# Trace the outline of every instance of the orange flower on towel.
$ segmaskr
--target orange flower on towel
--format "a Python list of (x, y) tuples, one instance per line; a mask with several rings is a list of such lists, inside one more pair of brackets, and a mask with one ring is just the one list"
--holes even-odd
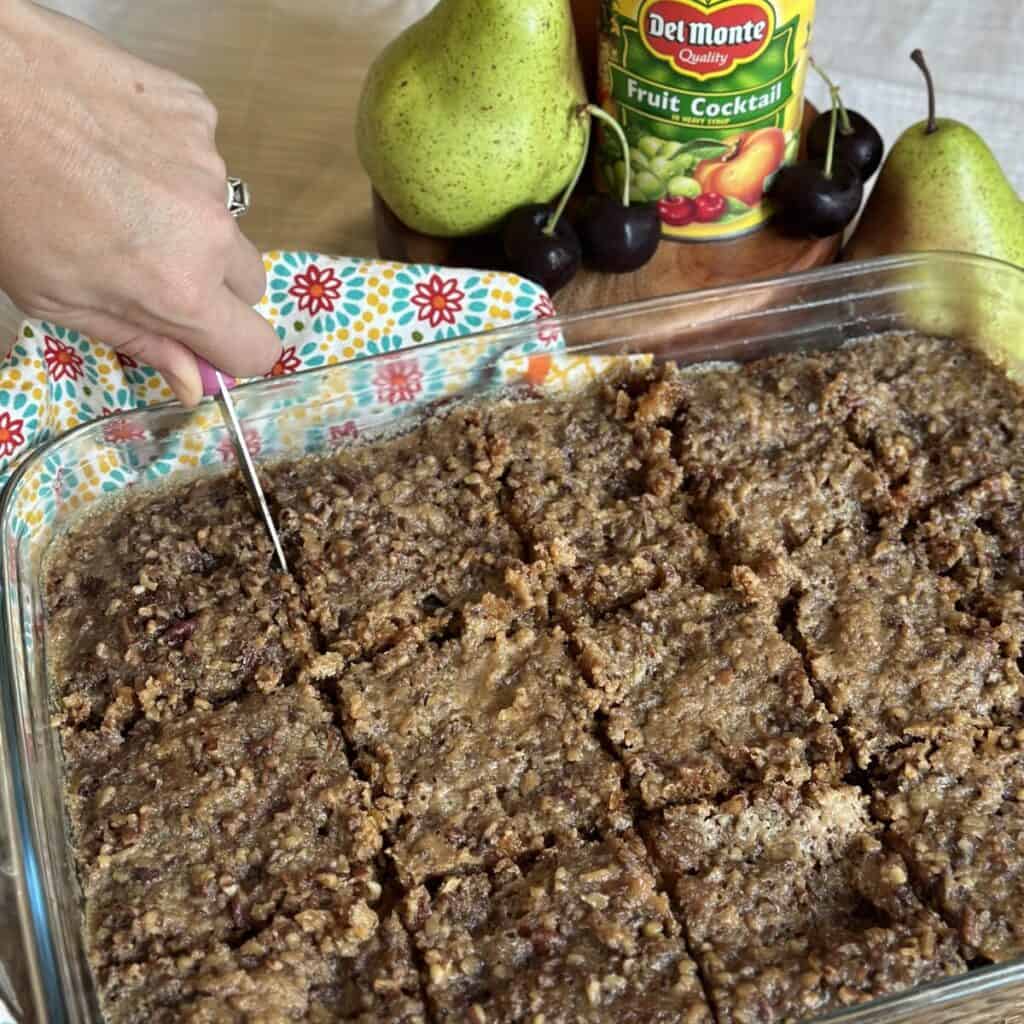
[(311, 263), (305, 272), (296, 274), (288, 294), (297, 299), (298, 308), (313, 316), (325, 312), (334, 311), (334, 302), (340, 298), (341, 283), (332, 267), (323, 268)]
[(49, 335), (44, 335), (45, 340), (44, 351), (44, 357), (47, 369), (53, 381), (59, 381), (63, 379), (76, 380), (82, 377), (84, 372), (84, 365), (82, 357), (73, 347), (60, 340)]
[(0, 417), (0, 455), (9, 456), (25, 443), (24, 432), (24, 420), (12, 417), (8, 412), (1, 412)]
[(465, 294), (458, 287), (457, 278), (442, 279), (439, 274), (434, 273), (427, 281), (418, 283), (410, 300), (418, 309), (418, 320), (427, 320), (432, 328), (438, 327), (443, 323), (455, 325), (455, 314), (462, 311)]
[(393, 405), (413, 400), (421, 391), (423, 387), (422, 371), (417, 360), (413, 358), (384, 363), (377, 368), (373, 381), (379, 401)]

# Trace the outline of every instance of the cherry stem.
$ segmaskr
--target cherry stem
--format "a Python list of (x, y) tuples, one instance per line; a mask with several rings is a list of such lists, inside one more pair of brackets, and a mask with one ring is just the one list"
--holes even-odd
[(840, 117), (840, 131), (845, 135), (853, 134), (854, 129), (850, 121), (849, 115), (841, 97), (840, 89), (816, 62), (813, 57), (809, 57), (810, 64), (825, 82), (829, 90), (833, 103), (838, 102)]
[[(588, 159), (590, 134), (590, 117), (588, 116), (585, 123), (585, 133), (583, 149), (572, 179), (564, 191), (556, 207), (552, 212), (541, 232), (548, 236), (553, 236), (558, 222), (564, 211), (578, 183)], [(577, 112), (577, 117), (589, 112), (587, 106), (581, 106)]]
[(929, 68), (925, 60), (923, 52), (919, 49), (915, 49), (911, 54), (911, 58), (923, 72), (927, 85), (929, 105), (929, 112), (926, 133), (931, 134), (938, 130), (936, 115), (936, 94), (933, 79)]
[(618, 121), (601, 108), (591, 104), (586, 109), (592, 116), (597, 117), (609, 125), (617, 136), (622, 150), (625, 170), (623, 187), (622, 206), (629, 207), (631, 169), (629, 147), (628, 141), (622, 128)]
[(828, 145), (824, 170), (824, 175), (827, 180), (831, 180), (832, 175), (837, 128), (839, 120), (838, 93), (837, 88), (832, 95), (832, 107)]

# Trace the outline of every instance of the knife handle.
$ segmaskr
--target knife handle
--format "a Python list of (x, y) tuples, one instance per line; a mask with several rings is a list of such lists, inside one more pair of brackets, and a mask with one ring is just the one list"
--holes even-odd
[[(217, 372), (213, 366), (200, 357), (196, 356), (197, 362), (202, 383), (204, 396), (216, 396), (220, 390), (217, 379)], [(236, 385), (236, 379), (222, 372), (222, 378), (229, 389)]]

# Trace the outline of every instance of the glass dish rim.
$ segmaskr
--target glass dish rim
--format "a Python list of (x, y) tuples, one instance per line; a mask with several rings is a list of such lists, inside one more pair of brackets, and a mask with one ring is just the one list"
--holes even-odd
[[(936, 263), (971, 265), (1024, 273), (1024, 269), (1007, 261), (954, 250), (935, 250), (846, 262), (838, 262), (809, 270), (637, 300), (545, 318), (543, 325), (561, 329), (603, 318), (612, 319), (707, 303), (721, 297), (768, 291), (801, 283), (813, 284), (875, 271), (910, 269)], [(282, 382), (322, 375), (347, 367), (392, 360), (411, 353), (422, 354), (441, 348), (451, 348), (484, 338), (513, 341), (534, 332), (539, 321), (527, 320), (506, 326), (449, 338), (437, 339), (408, 350), (402, 349), (356, 357), (321, 366), (304, 368), (283, 378), (255, 378), (238, 385), (232, 392), (242, 397), (281, 386)], [(6, 522), (10, 504), (20, 479), (57, 448), (94, 428), (98, 420), (92, 420), (80, 424), (46, 441), (31, 452), (13, 472), (0, 492), (0, 530)], [(142, 419), (177, 407), (175, 399), (118, 413), (118, 420)], [(772, 306), (771, 312), (779, 313), (794, 309), (812, 308), (816, 302)], [(728, 315), (734, 321), (758, 316), (760, 311), (755, 309)], [(602, 342), (598, 340), (568, 349), (574, 352), (583, 352), (592, 345), (597, 348)], [(0, 580), (4, 577), (6, 553), (0, 545)], [(855, 294), (846, 296), (849, 301), (859, 297)]]
[[(50, 1022), (69, 1019), (58, 950), (54, 947), (49, 910), (41, 888), (38, 837), (26, 814), (29, 787), (20, 750), (25, 740), (15, 708), (12, 659), (17, 634), (15, 613), (22, 608), (23, 588), (12, 598), (7, 540), (11, 513), (23, 479), (56, 450), (95, 429), (98, 421), (89, 421), (48, 440), (27, 456), (10, 477), (0, 495), (0, 581), (5, 589), (0, 621), (0, 793), (5, 803), (5, 821), (18, 896), (16, 912), (36, 1015), (45, 1012)], [(1024, 275), (1024, 268), (997, 259), (953, 251), (932, 251), (833, 264), (812, 270), (624, 303), (545, 319), (544, 324), (563, 330), (576, 325), (711, 305), (717, 300), (831, 282), (934, 265), (984, 267)], [(944, 978), (810, 1019), (808, 1024), (841, 1024), (845, 1020), (880, 1023), (898, 1012), (933, 1011), (960, 999), (1024, 982), (1023, 956), (1007, 962), (978, 968), (962, 975)], [(451, 349), (484, 338), (511, 346), (536, 332), (537, 321), (531, 321), (428, 343), (409, 351), (421, 353), (447, 347)], [(345, 367), (401, 358), (407, 351), (378, 353), (301, 371), (283, 380), (324, 376)], [(237, 389), (240, 397), (269, 393), (282, 386), (282, 378), (248, 380)], [(119, 414), (122, 420), (144, 420), (175, 409), (176, 402), (165, 402)], [(837, 302), (835, 297), (804, 302), (791, 300), (767, 306), (773, 314)], [(725, 311), (711, 322), (739, 322), (764, 314), (763, 307)], [(576, 355), (608, 343), (600, 336), (566, 348)], [(842, 301), (852, 302), (878, 291), (877, 285), (843, 295)]]

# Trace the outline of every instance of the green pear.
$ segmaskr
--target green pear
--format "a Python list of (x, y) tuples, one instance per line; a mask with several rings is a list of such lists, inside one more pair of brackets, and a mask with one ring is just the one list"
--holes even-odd
[(371, 66), (362, 91), (357, 118), (357, 143), (360, 160), (375, 189), (402, 222), (420, 232), (444, 237), (466, 236), (490, 229), (515, 207), (551, 200), (569, 185), (587, 141), (586, 119), (577, 114), (586, 98), (569, 0), (441, 0), (429, 13), (391, 42)]
[(935, 87), (920, 50), (911, 55), (926, 76), (929, 99), (929, 117), (906, 131), (893, 146), (881, 170), (879, 179), (846, 251), (846, 258), (858, 260), (899, 253), (943, 250), (977, 254), (1024, 266), (1024, 206), (989, 147), (975, 131), (959, 121), (935, 118)]

